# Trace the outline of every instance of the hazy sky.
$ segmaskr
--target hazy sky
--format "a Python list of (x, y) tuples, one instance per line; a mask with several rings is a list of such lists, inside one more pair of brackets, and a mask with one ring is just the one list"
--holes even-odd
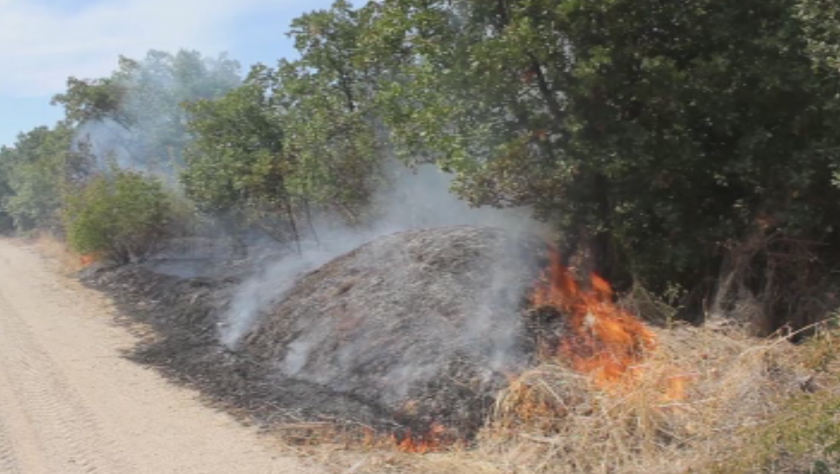
[(212, 56), (224, 51), (242, 63), (244, 72), (254, 62), (274, 63), (278, 58), (294, 56), (291, 40), (285, 34), (292, 19), (307, 11), (328, 8), (333, 0), (0, 0), (0, 145), (12, 145), (17, 134), (39, 125), (52, 125), (63, 116), (62, 109), (48, 105), (51, 95), (63, 91), (67, 77), (92, 78), (105, 76), (116, 68), (118, 54), (141, 59), (150, 48), (174, 52), (181, 48), (195, 49)]

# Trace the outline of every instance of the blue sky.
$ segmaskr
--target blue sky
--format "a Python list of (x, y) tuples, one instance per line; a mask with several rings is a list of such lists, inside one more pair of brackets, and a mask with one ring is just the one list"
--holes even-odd
[(119, 54), (140, 59), (150, 48), (174, 52), (181, 48), (195, 49), (212, 56), (225, 51), (242, 63), (244, 72), (254, 62), (274, 63), (278, 58), (294, 56), (292, 42), (285, 34), (292, 19), (305, 12), (329, 7), (333, 0), (0, 0), (0, 145), (11, 145), (18, 133), (40, 125), (52, 125), (63, 116), (62, 109), (48, 105), (51, 96), (62, 91), (67, 77), (92, 78), (105, 76), (115, 69)]

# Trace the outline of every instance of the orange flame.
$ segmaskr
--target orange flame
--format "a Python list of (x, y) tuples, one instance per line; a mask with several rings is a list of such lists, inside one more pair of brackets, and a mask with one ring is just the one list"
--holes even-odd
[(440, 423), (434, 422), (431, 426), (427, 433), (420, 436), (415, 436), (409, 431), (400, 439), (394, 434), (393, 438), (398, 450), (402, 452), (411, 453), (424, 454), (441, 450), (445, 448), (447, 444), (443, 438), (446, 431), (446, 427)]
[(80, 262), (82, 266), (86, 267), (91, 265), (101, 260), (101, 255), (97, 252), (90, 252), (92, 253), (85, 254), (80, 256)]
[(566, 316), (567, 331), (562, 337), (557, 352), (569, 360), (573, 368), (583, 373), (591, 374), (599, 388), (611, 388), (625, 379), (634, 366), (639, 363), (645, 352), (656, 347), (656, 336), (642, 322), (625, 310), (612, 303), (613, 291), (609, 283), (595, 274), (591, 274), (589, 289), (582, 289), (567, 267), (563, 267), (558, 251), (551, 250), (550, 265), (544, 272), (531, 297), (534, 308), (551, 307)]

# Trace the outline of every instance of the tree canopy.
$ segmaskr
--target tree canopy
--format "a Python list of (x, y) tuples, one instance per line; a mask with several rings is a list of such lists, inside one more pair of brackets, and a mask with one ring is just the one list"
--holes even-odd
[(48, 189), (66, 160), (60, 149), (91, 135), (91, 150), (103, 152), (94, 139), (106, 127), (110, 158), (122, 166), (168, 177), (171, 187), (179, 184), (202, 211), (259, 227), (283, 243), (301, 239), (314, 212), (338, 214), (348, 223), (362, 224), (374, 214), (372, 195), (389, 181), (387, 169), (396, 158), (406, 164), (432, 163), (455, 176), (453, 190), (474, 206), (526, 206), (553, 226), (564, 255), (584, 262), (625, 289), (640, 284), (657, 294), (675, 296), (696, 315), (712, 296), (722, 271), (739, 273), (737, 291), (767, 295), (767, 311), (772, 313), (825, 286), (840, 258), (837, 215), (840, 210), (840, 97), (840, 6), (829, 0), (745, 0), (740, 2), (639, 0), (391, 0), (358, 6), (339, 0), (329, 9), (304, 14), (290, 26), (299, 57), (282, 59), (274, 66), (254, 65), (244, 81), (238, 77), (238, 64), (224, 56), (209, 59), (196, 52), (151, 52), (140, 61), (121, 57), (117, 70), (106, 78), (69, 79), (67, 91), (53, 100), (66, 108), (67, 120), (54, 131), (35, 130), (1, 153), (0, 184), (5, 219), (22, 228), (43, 225), (63, 198)]
[(88, 136), (100, 155), (109, 155), (123, 166), (172, 177), (183, 164), (182, 151), (190, 139), (187, 130), (188, 116), (182, 104), (221, 96), (241, 83), (238, 62), (221, 55), (216, 58), (203, 57), (199, 52), (182, 50), (174, 54), (152, 50), (141, 61), (120, 56), (117, 69), (109, 77), (88, 79), (68, 78), (67, 92), (54, 96), (53, 104), (64, 106), (68, 121), (78, 127), (78, 134)]
[(529, 205), (557, 224), (569, 254), (582, 244), (596, 261), (596, 269), (621, 282), (639, 281), (660, 292), (675, 284), (690, 290), (716, 275), (732, 244), (755, 232), (835, 245), (838, 189), (830, 178), (838, 163), (838, 112), (835, 22), (824, 12), (838, 12), (831, 2), (781, 0), (723, 3), (710, 0), (690, 3), (653, 0), (539, 1), (438, 1), (400, 0), (375, 6), (377, 19), (366, 39), (399, 63), (405, 78), (390, 82), (379, 97), (382, 117), (399, 152), (406, 157), (428, 156), (457, 175), (457, 191), (476, 205)]
[(91, 161), (85, 146), (73, 146), (74, 130), (65, 121), (52, 128), (43, 126), (19, 135), (15, 146), (0, 148), (0, 222), (6, 219), (5, 226), (27, 231), (39, 228), (57, 230), (60, 226), (60, 211), (66, 190), (66, 186), (76, 182), (86, 173)]

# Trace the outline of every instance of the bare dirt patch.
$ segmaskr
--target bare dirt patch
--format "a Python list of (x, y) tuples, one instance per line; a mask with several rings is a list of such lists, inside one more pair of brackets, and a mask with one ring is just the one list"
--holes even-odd
[(219, 473), (242, 472), (281, 473), (317, 472), (290, 455), (271, 447), (252, 429), (243, 428), (227, 415), (209, 409), (197, 400), (194, 392), (170, 385), (155, 373), (122, 358), (122, 351), (132, 346), (136, 340), (122, 328), (113, 326), (110, 309), (102, 296), (81, 286), (75, 281), (57, 274), (31, 246), (0, 238), (0, 472), (33, 474), (74, 473)]

